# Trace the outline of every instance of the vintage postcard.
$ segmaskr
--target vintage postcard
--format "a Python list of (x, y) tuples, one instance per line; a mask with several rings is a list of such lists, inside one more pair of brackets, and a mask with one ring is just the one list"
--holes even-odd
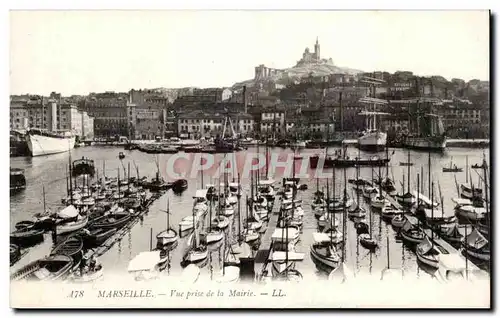
[(490, 253), (490, 170), (490, 11), (192, 11), (10, 11), (10, 305), (15, 308), (491, 308)]

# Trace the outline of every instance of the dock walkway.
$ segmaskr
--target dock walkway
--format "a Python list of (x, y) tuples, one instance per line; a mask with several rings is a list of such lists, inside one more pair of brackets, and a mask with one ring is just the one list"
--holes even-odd
[(267, 230), (264, 235), (261, 239), (260, 247), (256, 254), (254, 259), (255, 261), (254, 266), (255, 272), (258, 278), (260, 278), (267, 265), (269, 257), (271, 246), (272, 236), (277, 226), (278, 219), (279, 215), (279, 211), (281, 206), (281, 200), (277, 197), (276, 197), (271, 214), (268, 221)]
[[(415, 216), (411, 215), (412, 216), (407, 216), (408, 221), (415, 227), (420, 227), (428, 237), (434, 241), (438, 245), (442, 247), (451, 254), (457, 254), (465, 262), (467, 261), (468, 268), (471, 271), (476, 271), (481, 270), (469, 260), (468, 262), (462, 254), (446, 241), (440, 238), (435, 232), (433, 236), (433, 230), (429, 228), (421, 226), (418, 220)], [(389, 195), (384, 191), (382, 191), (383, 194), (396, 209), (405, 210), (402, 206), (396, 199)]]

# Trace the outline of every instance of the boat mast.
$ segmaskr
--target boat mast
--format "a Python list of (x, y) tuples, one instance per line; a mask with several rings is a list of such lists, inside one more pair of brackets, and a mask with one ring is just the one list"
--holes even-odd
[(342, 249), (342, 263), (346, 262), (345, 261), (346, 247), (346, 237), (347, 233), (346, 226), (346, 217), (347, 211), (346, 207), (347, 199), (347, 183), (346, 172), (346, 168), (344, 167), (344, 188), (343, 209), (343, 213), (342, 222), (343, 220), (342, 229), (343, 240)]
[(408, 184), (407, 188), (409, 194), (410, 192), (410, 179), (411, 179), (410, 175), (411, 171), (410, 160), (410, 150), (408, 150), (408, 181), (407, 179)]
[(486, 215), (486, 219), (488, 228), (489, 230), (489, 206), (488, 189), (487, 170), (487, 165), (486, 161), (483, 157), (483, 170), (484, 180), (485, 198)]
[(382, 185), (381, 170), (381, 166), (379, 165), (378, 179), (379, 181), (379, 196), (380, 198), (384, 197), (382, 195)]
[(169, 208), (169, 199), (167, 199), (167, 231), (171, 230), (170, 229), (169, 216), (170, 213)]
[(70, 190), (70, 200), (72, 206), (73, 204), (73, 189), (72, 172), (71, 155), (71, 151), (69, 151), (69, 172)]
[(246, 213), (246, 223), (247, 235), (249, 234), (250, 230), (249, 225), (248, 208), (249, 203), (248, 196), (247, 194), (246, 199), (246, 205), (245, 203), (246, 207), (245, 209)]
[[(241, 236), (241, 186), (240, 186), (238, 188), (238, 238), (242, 237)], [(240, 174), (238, 172), (238, 184), (240, 185)]]
[(128, 178), (127, 180), (128, 188), (129, 192), (130, 190), (130, 162), (128, 162), (128, 169), (127, 173), (129, 174), (127, 174)]
[(43, 200), (43, 213), (47, 212), (46, 211), (46, 205), (45, 190), (44, 184), (42, 182), (42, 186)]
[(193, 231), (194, 239), (194, 245), (193, 249), (196, 249), (198, 246), (198, 240), (197, 229), (198, 221), (195, 215), (195, 211), (194, 206), (192, 209), (193, 217), (194, 233)]
[(468, 156), (466, 156), (466, 183), (468, 183), (468, 171), (469, 173), (468, 168)]
[(420, 189), (420, 193), (423, 193), (424, 191), (424, 173), (423, 164), (420, 168), (420, 172), (421, 180)]
[(420, 204), (420, 189), (419, 191), (420, 187), (420, 174), (417, 173), (417, 209), (419, 208)]
[(428, 155), (428, 195), (431, 195), (431, 155), (429, 150)]
[(117, 168), (118, 174), (118, 182), (117, 180), (118, 186), (118, 202), (120, 202), (120, 170), (121, 169)]
[[(360, 180), (359, 179), (359, 164), (356, 164), (356, 195), (357, 199), (356, 206), (358, 210), (360, 209), (359, 202), (359, 188), (358, 190)], [(358, 161), (358, 158), (356, 158), (356, 161)]]
[[(201, 170), (201, 189), (204, 189), (204, 181), (203, 179), (204, 175), (203, 170)], [(200, 168), (202, 165), (202, 157), (200, 154)]]
[(68, 171), (68, 167), (66, 167), (66, 185), (67, 195), (69, 195), (69, 180)]
[(212, 200), (212, 196), (210, 199), (209, 217), (209, 228), (211, 231), (212, 227), (212, 202), (213, 204)]
[[(431, 218), (434, 222), (434, 181), (432, 181), (431, 190)], [(431, 229), (431, 236), (432, 246), (434, 243), (434, 231), (435, 230)]]
[[(268, 139), (266, 135), (266, 144), (265, 148), (266, 152), (266, 179), (268, 180), (269, 177), (268, 172), (268, 162), (269, 158), (268, 160), (269, 155), (268, 144)], [(259, 144), (260, 140), (258, 140), (257, 142), (257, 146)]]
[[(333, 166), (332, 169), (332, 176), (333, 194), (333, 202), (336, 202), (335, 195), (335, 166)], [(335, 215), (334, 213), (329, 213), (328, 209), (327, 210), (327, 215), (330, 216), (330, 221), (331, 231), (334, 231), (335, 221), (334, 223)], [(333, 246), (333, 236), (334, 235), (330, 234), (330, 245)], [(328, 208), (329, 208), (330, 203), (328, 201)], [(336, 205), (332, 206), (335, 207), (335, 206)]]

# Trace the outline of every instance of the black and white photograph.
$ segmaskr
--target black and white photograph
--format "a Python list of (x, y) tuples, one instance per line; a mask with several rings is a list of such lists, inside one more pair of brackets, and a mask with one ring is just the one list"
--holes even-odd
[(412, 11), (102, 10), (14, 10), (9, 12), (10, 176), (10, 307), (17, 308), (491, 308), (491, 187), (490, 50), (490, 11)]

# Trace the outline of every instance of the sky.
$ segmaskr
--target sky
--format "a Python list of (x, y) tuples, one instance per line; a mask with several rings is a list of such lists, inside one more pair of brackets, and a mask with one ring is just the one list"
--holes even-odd
[(253, 78), (255, 65), (264, 64), (269, 67), (284, 68), (295, 66), (307, 46), (312, 51), (317, 36), (321, 47), (321, 58), (332, 58), (335, 65), (367, 71), (389, 71), (406, 70), (422, 76), (441, 75), (448, 79), (455, 78), (489, 80), (489, 13), (485, 11), (205, 11), (10, 11), (10, 94), (49, 94), (52, 90), (66, 95), (108, 91), (127, 91), (131, 89), (165, 87), (172, 88), (192, 86), (201, 87), (215, 87), (230, 86), (237, 82)]

